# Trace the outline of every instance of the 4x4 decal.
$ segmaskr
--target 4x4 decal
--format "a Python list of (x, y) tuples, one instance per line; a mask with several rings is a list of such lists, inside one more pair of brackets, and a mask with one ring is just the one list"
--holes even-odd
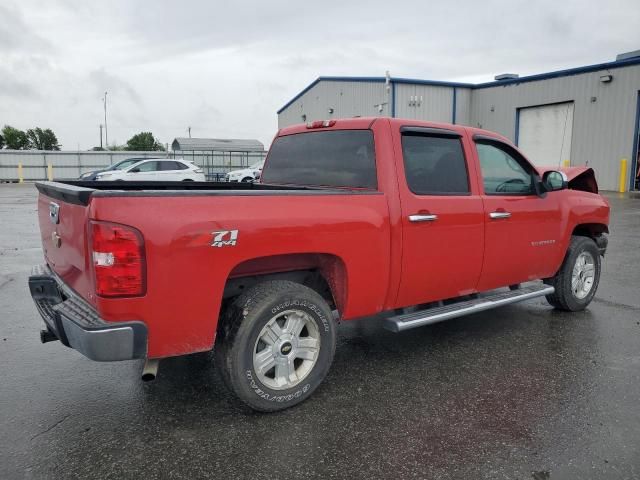
[(236, 245), (238, 236), (238, 230), (227, 230), (225, 231), (216, 231), (212, 232), (213, 236), (213, 240), (211, 246), (215, 247), (234, 246)]

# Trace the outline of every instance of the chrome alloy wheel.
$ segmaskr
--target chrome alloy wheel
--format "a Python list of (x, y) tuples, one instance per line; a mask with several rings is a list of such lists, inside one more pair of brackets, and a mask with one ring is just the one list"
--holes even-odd
[(259, 380), (266, 386), (274, 390), (283, 390), (295, 387), (306, 378), (316, 364), (320, 349), (320, 335), (318, 327), (314, 320), (306, 313), (300, 310), (287, 310), (272, 317), (262, 329), (255, 344), (253, 356), (253, 366)]
[(572, 273), (571, 284), (572, 294), (579, 299), (584, 299), (590, 292), (593, 286), (595, 277), (595, 260), (591, 253), (584, 251), (577, 257)]

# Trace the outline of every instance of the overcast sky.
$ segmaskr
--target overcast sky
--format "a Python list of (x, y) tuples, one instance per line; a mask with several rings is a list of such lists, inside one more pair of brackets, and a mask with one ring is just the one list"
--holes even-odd
[(614, 60), (616, 53), (640, 49), (640, 2), (636, 0), (578, 2), (573, 0), (432, 2), (422, 1), (245, 1), (239, 2), (139, 0), (106, 0), (101, 2), (82, 0), (2, 0), (0, 7), (0, 126), (7, 124), (24, 129), (36, 126), (52, 128), (65, 149), (88, 149), (99, 143), (99, 124), (103, 122), (102, 94), (107, 89), (109, 142), (123, 143), (136, 132), (150, 130), (165, 144), (177, 136), (187, 136), (187, 127), (191, 125), (193, 137), (257, 138), (268, 145), (277, 127), (277, 110), (319, 75), (382, 76), (387, 69), (393, 76), (471, 82), (492, 80), (495, 73), (514, 72), (523, 75)]

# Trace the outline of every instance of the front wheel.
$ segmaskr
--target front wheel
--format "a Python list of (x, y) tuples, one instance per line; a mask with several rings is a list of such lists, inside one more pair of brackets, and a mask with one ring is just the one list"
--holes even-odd
[(592, 300), (595, 295), (599, 282), (601, 270), (601, 261), (599, 251), (596, 244), (590, 237), (573, 236), (561, 268), (555, 276), (544, 281), (555, 287), (555, 293), (546, 296), (547, 301), (557, 309), (568, 311), (577, 311), (584, 310)]
[(215, 347), (216, 364), (228, 388), (242, 401), (253, 409), (267, 412), (281, 410), (297, 404), (308, 398), (324, 379), (332, 362), (336, 345), (336, 327), (330, 308), (322, 297), (312, 289), (290, 281), (267, 281), (256, 286), (241, 295), (228, 306), (222, 318)]

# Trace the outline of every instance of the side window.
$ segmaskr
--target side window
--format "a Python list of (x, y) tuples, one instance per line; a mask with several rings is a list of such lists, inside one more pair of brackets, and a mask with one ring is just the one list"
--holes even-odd
[(165, 171), (169, 171), (178, 170), (179, 168), (177, 164), (177, 162), (171, 161), (161, 161), (157, 163), (161, 164), (160, 165), (160, 170)]
[(476, 143), (477, 150), (482, 173), (485, 194), (490, 195), (529, 195), (535, 193), (533, 184), (534, 178), (532, 174), (528, 172), (519, 160), (505, 149), (489, 143)]
[(173, 161), (161, 161), (163, 162), (158, 162), (162, 164), (162, 170), (168, 171), (167, 170), (173, 171), (178, 170), (183, 170), (188, 168), (187, 166), (179, 162)]
[(140, 172), (150, 172), (159, 170), (159, 166), (158, 164), (159, 162), (154, 161), (150, 161), (142, 164), (137, 167), (138, 168)]
[(402, 137), (402, 146), (406, 180), (410, 190), (417, 195), (465, 195), (470, 193), (466, 163), (461, 142), (458, 137), (442, 137), (429, 135), (405, 133)]

